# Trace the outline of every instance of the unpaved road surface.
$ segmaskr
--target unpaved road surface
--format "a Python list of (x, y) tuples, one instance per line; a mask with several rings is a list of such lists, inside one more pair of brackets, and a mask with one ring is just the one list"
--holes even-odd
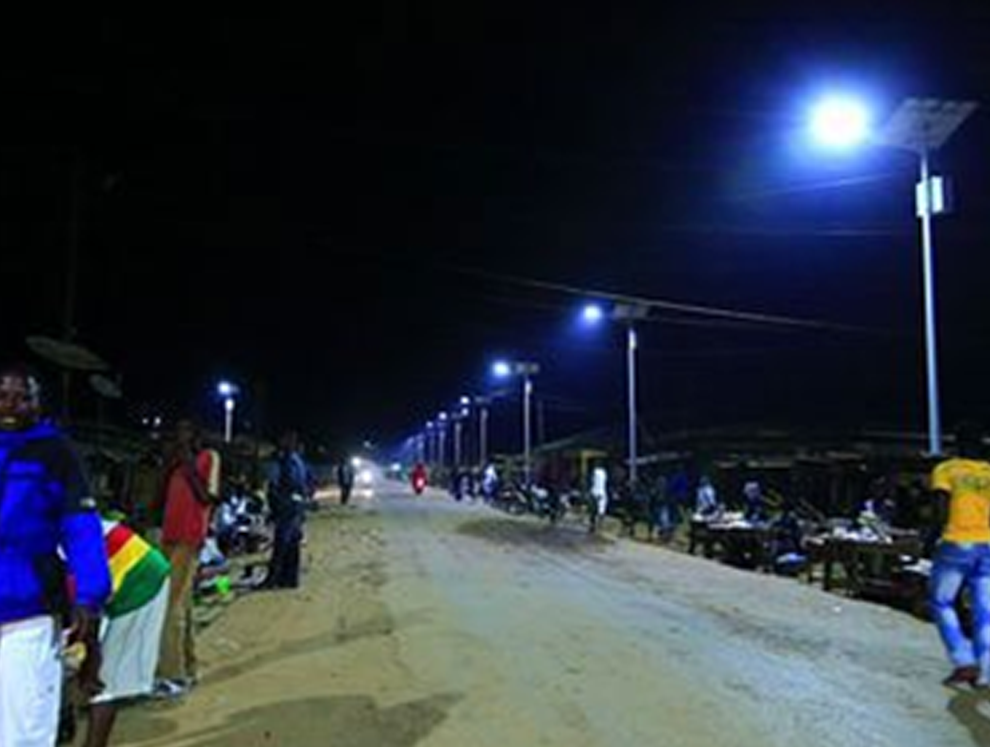
[(414, 498), (400, 485), (349, 510), (334, 506), (317, 513), (309, 523), (303, 588), (297, 591), (259, 592), (239, 598), (199, 639), (204, 679), (189, 697), (178, 703), (138, 705), (123, 711), (114, 744), (142, 746), (433, 747), (688, 747), (811, 746), (942, 747), (990, 745), (990, 698), (940, 686), (947, 669), (934, 628), (903, 613), (838, 597), (796, 581), (745, 572), (649, 545), (589, 537), (577, 526), (546, 527), (532, 519), (510, 518), (481, 506), (456, 504), (438, 494)]

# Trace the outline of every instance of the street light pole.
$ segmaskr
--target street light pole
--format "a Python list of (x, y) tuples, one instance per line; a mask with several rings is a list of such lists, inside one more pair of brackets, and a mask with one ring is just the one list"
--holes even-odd
[(933, 193), (929, 165), (929, 154), (927, 148), (921, 148), (919, 155), (920, 183), (919, 216), (921, 225), (925, 319), (927, 388), (929, 439), (929, 452), (934, 455), (942, 454), (942, 438), (937, 361), (937, 337), (934, 278), (934, 253), (932, 223), (933, 209)]
[(936, 314), (934, 268), (933, 217), (947, 211), (943, 179), (930, 173), (929, 157), (940, 149), (978, 107), (977, 102), (910, 98), (902, 103), (878, 132), (870, 133), (868, 113), (865, 106), (852, 100), (831, 98), (823, 101), (813, 110), (812, 132), (821, 144), (846, 149), (869, 139), (880, 145), (911, 152), (919, 158), (920, 183), (916, 187), (917, 215), (921, 223), (922, 257), (923, 269), (929, 452), (933, 457), (942, 454), (942, 438), (937, 361)]
[(615, 306), (611, 315), (614, 320), (625, 321), (627, 332), (627, 362), (628, 454), (628, 474), (630, 490), (634, 490), (638, 480), (638, 444), (637, 369), (638, 336), (635, 322), (645, 320), (649, 317), (649, 307), (641, 303), (622, 303)]
[(225, 418), (224, 433), (224, 441), (229, 444), (231, 442), (233, 433), (233, 422), (235, 406), (235, 401), (233, 397), (227, 397), (224, 401)]
[(531, 403), (533, 388), (533, 384), (529, 372), (525, 371), (523, 375), (523, 428), (524, 450), (524, 481), (527, 488), (531, 483)]
[(446, 430), (445, 423), (442, 421), (439, 425), (438, 442), (438, 464), (441, 469), (445, 468), (446, 456), (445, 452), (446, 450)]
[(222, 380), (217, 385), (217, 394), (222, 398), (224, 413), (224, 442), (229, 444), (232, 440), (233, 434), (233, 427), (234, 413), (236, 405), (236, 397), (239, 393), (240, 389), (237, 385), (226, 380)]
[(455, 416), (454, 419), (454, 444), (453, 465), (456, 471), (460, 469), (462, 458), (462, 418)]
[(529, 361), (517, 361), (513, 362), (497, 361), (492, 368), (494, 375), (500, 378), (515, 376), (521, 377), (523, 382), (523, 394), (522, 399), (523, 413), (523, 471), (525, 484), (528, 488), (531, 482), (532, 472), (531, 404), (533, 389), (532, 377), (540, 372), (540, 364)]
[(630, 322), (627, 327), (627, 357), (628, 391), (628, 440), (629, 462), (629, 475), (630, 487), (636, 487), (638, 470), (637, 463), (637, 405), (636, 372), (638, 339), (634, 325)]
[(488, 458), (488, 422), (489, 412), (486, 402), (480, 401), (479, 418), (479, 468), (484, 469), (487, 464)]
[(942, 453), (942, 433), (939, 391), (934, 259), (933, 218), (947, 210), (941, 177), (932, 177), (930, 169), (930, 156), (943, 146), (955, 132), (977, 108), (977, 103), (969, 101), (950, 101), (934, 99), (907, 99), (897, 109), (879, 133), (878, 141), (883, 145), (913, 152), (918, 156), (920, 182), (916, 189), (917, 212), (921, 225), (925, 328), (928, 419), (928, 448), (931, 455), (936, 456)]

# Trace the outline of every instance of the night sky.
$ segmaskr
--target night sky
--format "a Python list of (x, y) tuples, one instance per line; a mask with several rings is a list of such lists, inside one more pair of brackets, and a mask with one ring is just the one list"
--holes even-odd
[[(804, 140), (803, 115), (817, 93), (848, 87), (869, 96), (881, 121), (907, 96), (977, 99), (990, 106), (990, 5), (913, 11), (909, 2), (871, 2), (868, 10), (813, 15), (793, 2), (681, 7), (440, 2), (352, 4), (325, 16), (248, 19), (137, 18), (4, 26), (0, 157), (0, 243), (4, 265), (0, 339), (5, 358), (32, 359), (25, 335), (61, 336), (73, 193), (79, 205), (77, 339), (111, 362), (128, 395), (113, 414), (120, 421), (147, 410), (220, 419), (210, 388), (223, 375), (244, 385), (243, 415), (256, 428), (300, 427), (313, 439), (332, 446), (403, 438), (460, 395), (489, 389), (485, 369), (497, 354), (537, 360), (547, 439), (584, 427), (622, 422), (624, 381), (621, 329), (580, 332), (572, 321), (583, 299), (598, 291), (844, 325), (800, 328), (657, 311), (641, 331), (641, 407), (646, 431), (748, 423), (925, 428), (920, 252), (913, 201), (916, 161), (910, 154), (875, 148), (840, 157), (813, 151)], [(990, 420), (990, 295), (986, 291), (990, 254), (990, 117), (980, 110), (939, 155), (938, 163), (954, 180), (957, 212), (936, 222), (943, 404), (947, 426), (965, 415)], [(493, 412), (505, 449), (518, 411), (508, 399)], [(94, 399), (83, 391), (78, 410), (88, 415)]]

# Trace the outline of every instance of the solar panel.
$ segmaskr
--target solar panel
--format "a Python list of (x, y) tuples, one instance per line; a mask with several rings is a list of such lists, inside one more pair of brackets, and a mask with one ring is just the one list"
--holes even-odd
[(878, 134), (878, 141), (885, 145), (919, 152), (938, 150), (979, 106), (975, 101), (948, 101), (928, 98), (922, 99), (911, 98), (904, 101), (894, 113)]

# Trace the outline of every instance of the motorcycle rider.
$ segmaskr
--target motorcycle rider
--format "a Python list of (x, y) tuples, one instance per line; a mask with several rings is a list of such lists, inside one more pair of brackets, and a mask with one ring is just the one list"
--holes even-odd
[(428, 482), (428, 476), (426, 466), (421, 462), (417, 462), (411, 472), (411, 482), (413, 489), (416, 494), (421, 494), (425, 488)]

